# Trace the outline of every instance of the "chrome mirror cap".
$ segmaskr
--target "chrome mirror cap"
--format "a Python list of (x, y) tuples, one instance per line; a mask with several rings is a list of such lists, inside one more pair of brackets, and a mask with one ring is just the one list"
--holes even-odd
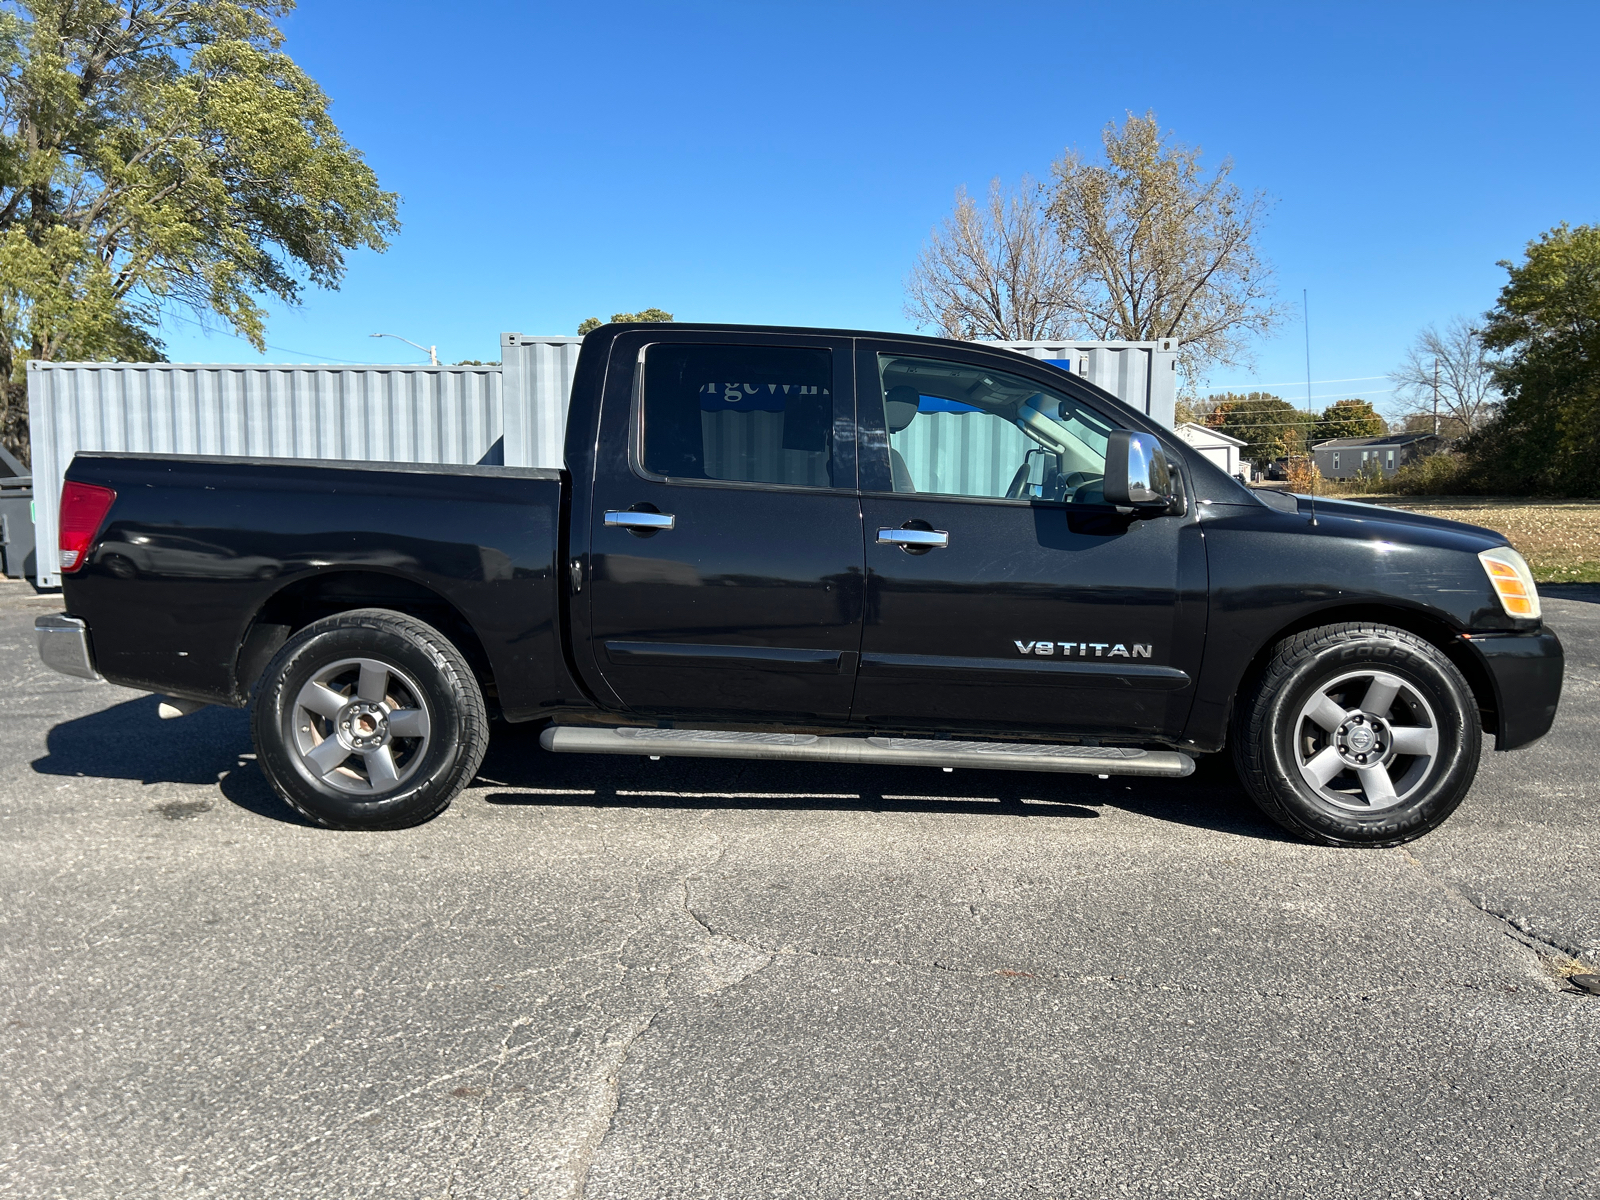
[(1165, 509), (1173, 503), (1174, 495), (1171, 470), (1158, 440), (1153, 435), (1116, 430), (1108, 439), (1105, 481), (1105, 496), (1108, 503), (1141, 509)]

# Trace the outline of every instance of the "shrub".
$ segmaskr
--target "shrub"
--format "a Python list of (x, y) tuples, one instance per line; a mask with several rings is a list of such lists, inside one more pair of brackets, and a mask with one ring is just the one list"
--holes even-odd
[(1289, 460), (1286, 467), (1286, 478), (1292, 492), (1303, 494), (1314, 494), (1322, 477), (1313, 459), (1296, 457)]
[(1405, 464), (1375, 490), (1406, 495), (1445, 495), (1482, 492), (1481, 481), (1465, 457), (1457, 453), (1443, 451)]

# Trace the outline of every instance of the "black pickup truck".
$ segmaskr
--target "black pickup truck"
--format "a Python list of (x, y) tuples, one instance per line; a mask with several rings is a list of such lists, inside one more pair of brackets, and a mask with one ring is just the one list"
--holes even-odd
[(475, 776), (494, 720), (543, 723), (542, 745), (555, 752), (724, 757), (1179, 777), (1230, 745), (1242, 783), (1267, 814), (1298, 835), (1332, 845), (1396, 845), (1439, 825), (1470, 789), (1486, 730), (1501, 751), (1528, 744), (1551, 728), (1561, 688), (1562, 656), (1525, 563), (1496, 532), (1377, 507), (1248, 490), (1158, 424), (1069, 373), (998, 348), (904, 335), (756, 327), (608, 324), (584, 340), (571, 397), (563, 470), (98, 454), (77, 455), (65, 478), (60, 529), (66, 615), (39, 620), (41, 656), (59, 670), (165, 694), (164, 714), (251, 703), (258, 762), (281, 796), (312, 820), (338, 828), (394, 828), (432, 818)]

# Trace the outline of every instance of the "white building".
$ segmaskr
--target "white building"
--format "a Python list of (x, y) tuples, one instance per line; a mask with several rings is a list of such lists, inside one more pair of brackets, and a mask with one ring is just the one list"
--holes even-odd
[(1248, 443), (1212, 429), (1189, 421), (1176, 425), (1175, 430), (1180, 437), (1231, 476), (1243, 474), (1249, 478), (1249, 464), (1242, 462), (1241, 451)]

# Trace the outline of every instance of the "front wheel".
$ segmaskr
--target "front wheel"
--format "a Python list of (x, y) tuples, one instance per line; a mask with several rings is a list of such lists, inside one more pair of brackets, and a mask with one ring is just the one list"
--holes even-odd
[(1459, 670), (1436, 646), (1402, 629), (1362, 623), (1345, 623), (1314, 629), (1283, 640), (1275, 649), (1255, 693), (1242, 704), (1235, 721), (1234, 754), (1242, 782), (1259, 807), (1278, 824), (1307, 840), (1329, 845), (1379, 847), (1396, 845), (1418, 838), (1443, 822), (1463, 800), (1476, 775), (1482, 740), (1474, 698)]
[(279, 795), (302, 815), (323, 826), (342, 829), (393, 829), (418, 824), (438, 814), (474, 776), (488, 745), (488, 720), (478, 683), (457, 648), (438, 631), (420, 620), (387, 610), (370, 609), (342, 613), (314, 623), (289, 640), (265, 670), (251, 717), (258, 762)]

